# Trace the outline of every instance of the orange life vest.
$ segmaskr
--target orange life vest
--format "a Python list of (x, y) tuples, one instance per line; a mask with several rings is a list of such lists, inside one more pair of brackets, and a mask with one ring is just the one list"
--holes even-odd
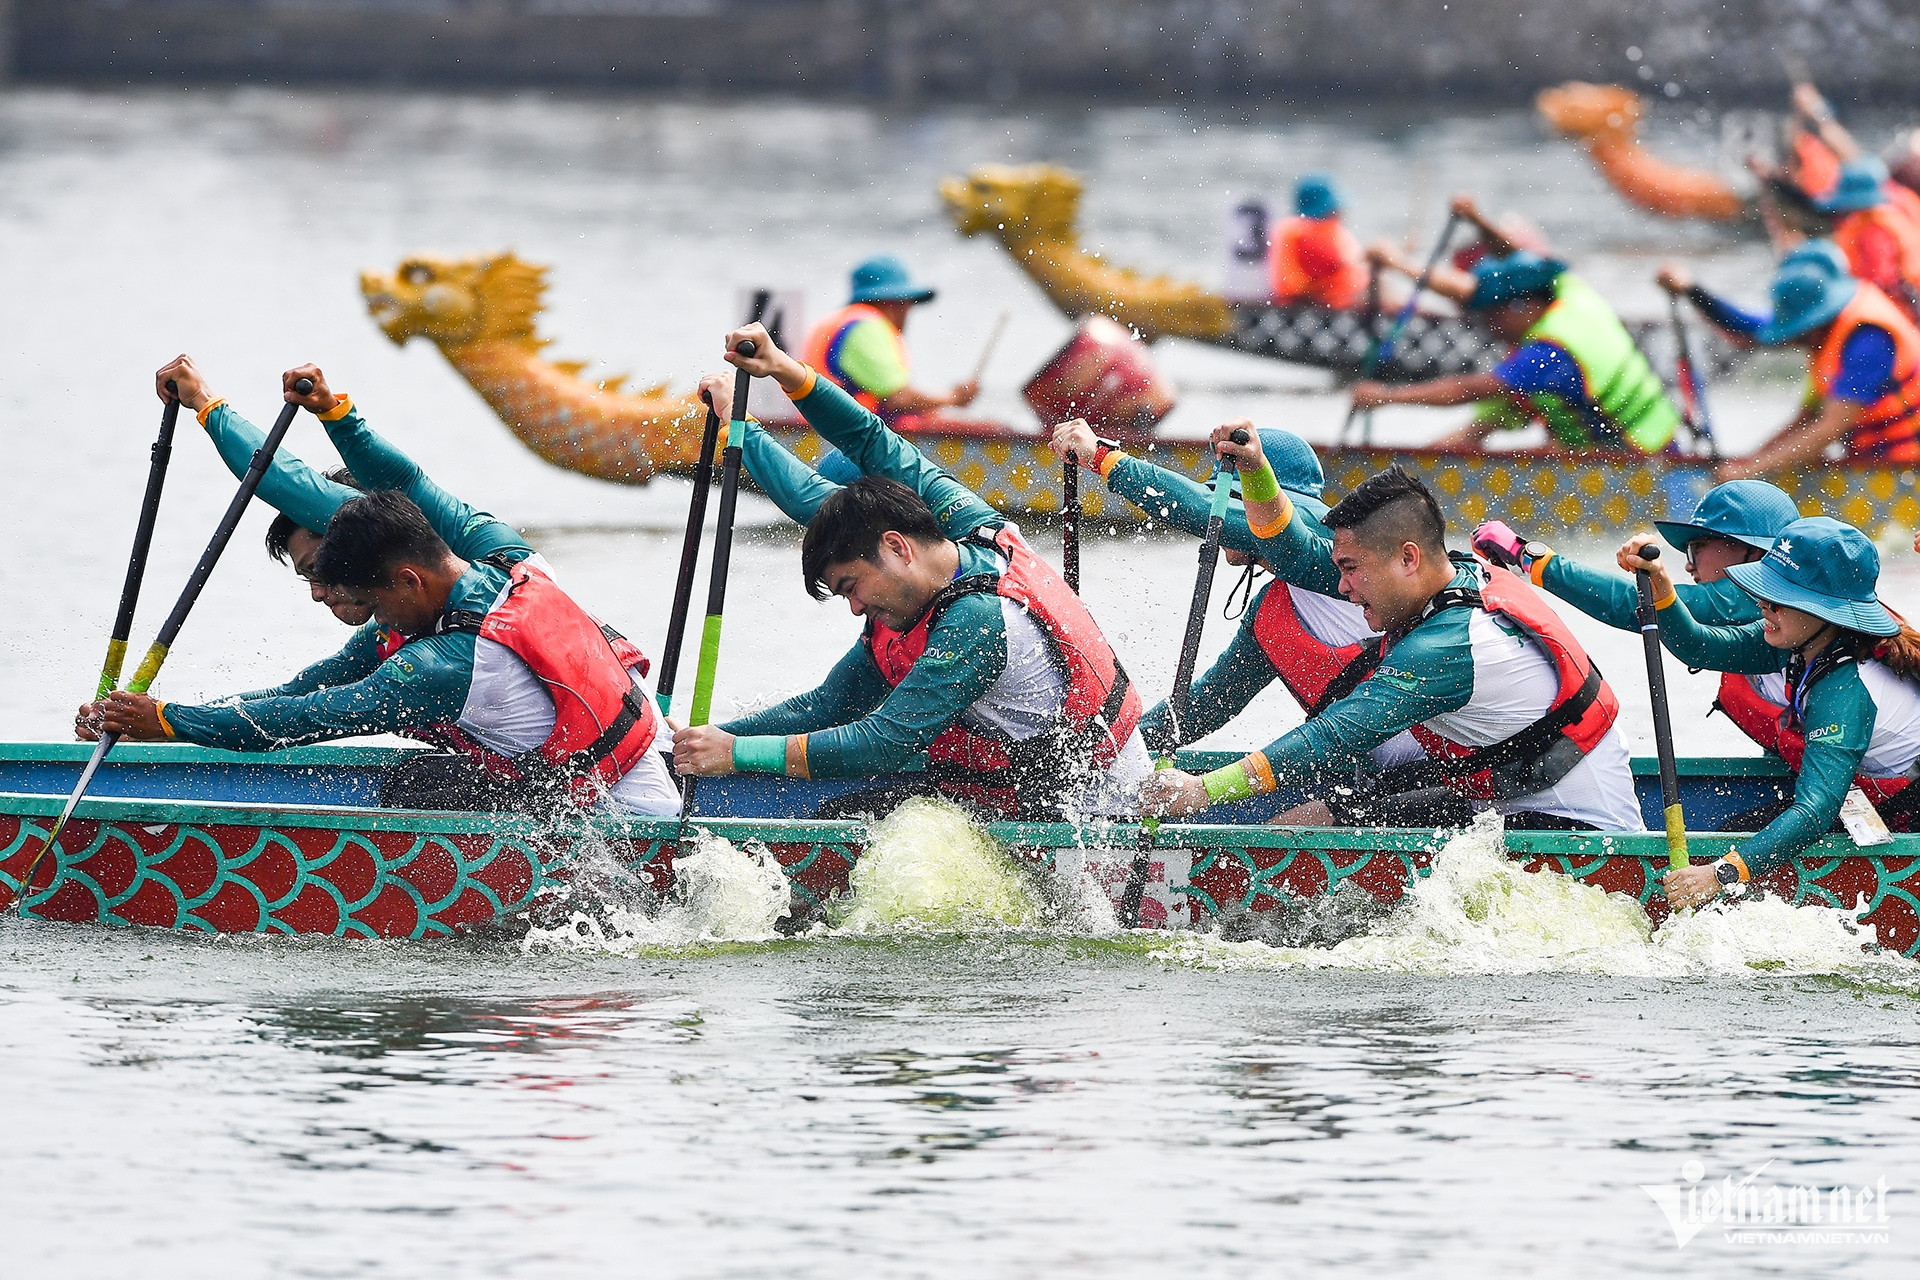
[[(1435, 595), (1414, 627), (1449, 608), (1480, 609), (1497, 615), (1543, 648), (1553, 661), (1559, 686), (1543, 717), (1502, 741), (1480, 746), (1459, 743), (1420, 723), (1410, 731), (1455, 789), (1482, 799), (1508, 799), (1535, 793), (1557, 785), (1601, 740), (1619, 717), (1619, 700), (1563, 620), (1531, 584), (1509, 573), (1487, 575), (1479, 589), (1451, 587)], [(1378, 667), (1389, 647), (1387, 636), (1363, 647), (1360, 656), (1329, 685), (1323, 696), (1328, 703), (1346, 696)]]
[(1358, 643), (1335, 647), (1313, 635), (1301, 620), (1294, 605), (1292, 592), (1284, 581), (1274, 581), (1263, 589), (1251, 624), (1254, 638), (1293, 697), (1310, 716), (1319, 712), (1330, 699), (1326, 699), (1327, 690), (1340, 673), (1361, 656), (1364, 646)]
[(523, 661), (554, 701), (555, 723), (544, 743), (510, 759), (485, 747), (457, 726), (434, 726), (416, 736), (461, 750), (491, 770), (504, 773), (534, 785), (548, 785), (580, 807), (591, 805), (641, 761), (658, 733), (660, 719), (652, 701), (635, 683), (630, 668), (644, 675), (650, 664), (635, 644), (592, 616), (530, 559), (509, 567), (509, 585), (500, 602), (484, 614), (466, 610), (450, 611), (441, 618), (435, 633), (467, 632), (505, 646)]
[[(1805, 748), (1804, 728), (1790, 713), (1790, 709), (1766, 697), (1749, 677), (1733, 673), (1723, 673), (1714, 707), (1722, 711), (1738, 728), (1767, 752), (1780, 758), (1797, 774), (1800, 770)], [(1854, 782), (1877, 805), (1905, 788), (1909, 781), (1905, 778), (1879, 778), (1857, 775)], [(1815, 681), (1827, 672), (1823, 669), (1812, 674)]]
[(929, 771), (947, 790), (1007, 816), (1056, 816), (1060, 796), (1075, 785), (1111, 768), (1144, 714), (1139, 695), (1085, 605), (1010, 527), (995, 533), (977, 529), (970, 539), (999, 552), (1008, 562), (1003, 573), (961, 576), (942, 589), (912, 626), (902, 633), (869, 622), (864, 639), (879, 671), (890, 686), (898, 687), (923, 654), (932, 623), (956, 600), (970, 594), (994, 594), (1019, 604), (1040, 625), (1055, 664), (1066, 678), (1066, 693), (1059, 724), (1033, 738), (1017, 741), (983, 724), (950, 724), (929, 747)]
[(1368, 276), (1363, 248), (1337, 216), (1315, 219), (1296, 216), (1284, 220), (1274, 233), (1269, 254), (1272, 295), (1275, 302), (1312, 302), (1342, 311), (1359, 307), (1365, 298)]
[(1864, 408), (1848, 434), (1847, 447), (1852, 457), (1894, 462), (1920, 461), (1920, 328), (1878, 288), (1861, 280), (1854, 295), (1832, 323), (1812, 366), (1814, 382), (1823, 396), (1831, 396), (1839, 372), (1845, 342), (1861, 324), (1871, 324), (1888, 331), (1895, 345), (1894, 390)]
[(1887, 200), (1878, 205), (1849, 213), (1835, 225), (1832, 238), (1847, 259), (1850, 271), (1855, 277), (1879, 285), (1868, 273), (1862, 241), (1871, 229), (1877, 228), (1892, 238), (1898, 247), (1900, 281), (1894, 283), (1894, 295), (1897, 301), (1905, 303), (1898, 295), (1920, 283), (1920, 225), (1903, 205)]
[(869, 305), (856, 303), (841, 308), (811, 330), (805, 348), (804, 360), (817, 372), (834, 382), (870, 411), (880, 412), (880, 397), (852, 383), (838, 363), (840, 345), (853, 326), (864, 320), (878, 320), (891, 337), (901, 368), (910, 368), (907, 351), (901, 334), (879, 310)]

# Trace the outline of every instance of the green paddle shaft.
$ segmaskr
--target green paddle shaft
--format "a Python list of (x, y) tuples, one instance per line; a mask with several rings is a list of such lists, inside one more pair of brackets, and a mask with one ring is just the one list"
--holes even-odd
[[(1650, 575), (1645, 569), (1636, 572), (1637, 614), (1645, 650), (1649, 689), (1658, 757), (1670, 867), (1678, 870), (1687, 866), (1689, 859), (1684, 816), (1677, 779), (1677, 765), (1671, 727), (1659, 625)], [(1657, 545), (1648, 545), (1639, 552), (1644, 559), (1656, 559), (1660, 553)]]
[(166, 388), (170, 395), (164, 407), (158, 435), (150, 451), (150, 469), (118, 608), (95, 695), (95, 701), (105, 698), (118, 684), (123, 665), (170, 459), (174, 432), (180, 407), (176, 383), (169, 381)]
[[(299, 408), (290, 402), (283, 407), (275, 423), (254, 456), (234, 496), (175, 605), (127, 687), (130, 692), (144, 693), (157, 675), (199, 595), (233, 535)], [(117, 734), (103, 733), (94, 753), (45, 840), (20, 881), (16, 901), (23, 912), (31, 887), (33, 874), (48, 851), (53, 849), (62, 831), (90, 787), (91, 781), (119, 738)], [(296, 394), (307, 395), (315, 384), (304, 377), (295, 383)]]

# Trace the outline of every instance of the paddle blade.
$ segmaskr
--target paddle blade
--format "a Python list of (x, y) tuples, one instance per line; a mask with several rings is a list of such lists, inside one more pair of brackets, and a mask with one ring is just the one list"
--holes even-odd
[(26, 900), (31, 894), (33, 877), (47, 853), (55, 848), (60, 837), (107, 755), (118, 740), (118, 734), (103, 734), (74, 788), (43, 842), (20, 879), (15, 901), (19, 909), (24, 912)]

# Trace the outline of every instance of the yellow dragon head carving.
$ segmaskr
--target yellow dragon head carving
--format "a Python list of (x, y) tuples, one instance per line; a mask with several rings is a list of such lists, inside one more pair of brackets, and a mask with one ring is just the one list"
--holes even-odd
[(1643, 109), (1639, 94), (1618, 85), (1599, 85), (1576, 81), (1542, 91), (1536, 98), (1537, 108), (1550, 125), (1563, 135), (1584, 139), (1604, 137), (1630, 138), (1637, 133)]
[(535, 347), (543, 345), (534, 333), (545, 284), (545, 268), (522, 261), (510, 252), (491, 256), (454, 260), (417, 255), (405, 260), (392, 275), (362, 272), (361, 289), (371, 315), (391, 341), (400, 346), (414, 336), (424, 336), (442, 348), (463, 346), (480, 341), (522, 342)]
[(1007, 240), (1037, 239), (1060, 242), (1074, 241), (1078, 205), (1084, 188), (1080, 179), (1066, 170), (1050, 165), (1039, 164), (1024, 166), (987, 166), (975, 170), (969, 177), (943, 179), (939, 189), (957, 230), (968, 237), (989, 231)]

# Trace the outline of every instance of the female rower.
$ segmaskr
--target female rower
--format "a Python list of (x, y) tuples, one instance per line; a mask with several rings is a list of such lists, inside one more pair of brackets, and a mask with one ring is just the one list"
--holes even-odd
[(1660, 561), (1638, 554), (1652, 539), (1636, 538), (1621, 549), (1621, 567), (1650, 572), (1666, 647), (1690, 666), (1752, 674), (1780, 687), (1779, 752), (1797, 772), (1792, 798), (1729, 820), (1725, 829), (1759, 831), (1715, 864), (1669, 871), (1664, 882), (1671, 904), (1678, 910), (1710, 900), (1726, 888), (1764, 874), (1804, 850), (1832, 828), (1850, 788), (1858, 784), (1889, 819), (1904, 821), (1920, 794), (1901, 795), (1920, 752), (1920, 636), (1878, 601), (1879, 553), (1860, 531), (1824, 516), (1789, 524), (1762, 560), (1730, 567), (1727, 576), (1760, 604), (1761, 620), (1733, 626), (1702, 625), (1679, 598)]

